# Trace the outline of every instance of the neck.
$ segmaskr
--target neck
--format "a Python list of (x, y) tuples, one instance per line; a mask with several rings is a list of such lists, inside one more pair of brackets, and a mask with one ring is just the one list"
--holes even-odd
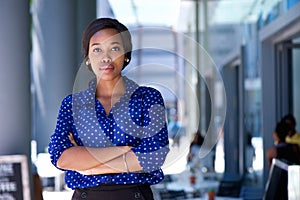
[(96, 97), (104, 97), (121, 96), (124, 92), (126, 87), (122, 77), (118, 77), (118, 78), (111, 80), (97, 80)]
[(277, 144), (282, 144), (287, 142), (281, 140), (277, 142), (279, 143)]

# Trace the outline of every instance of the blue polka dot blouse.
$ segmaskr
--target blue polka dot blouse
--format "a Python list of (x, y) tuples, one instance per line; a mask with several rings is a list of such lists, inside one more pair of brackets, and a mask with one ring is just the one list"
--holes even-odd
[(165, 109), (163, 99), (159, 91), (151, 87), (139, 86), (133, 81), (123, 76), (126, 86), (126, 91), (122, 97), (113, 106), (108, 115), (106, 114), (104, 108), (101, 104), (95, 97), (95, 81), (93, 81), (88, 89), (68, 96), (63, 99), (58, 115), (55, 131), (51, 137), (48, 150), (50, 154), (52, 163), (56, 166), (58, 159), (64, 150), (73, 146), (68, 137), (68, 133), (73, 133), (75, 141), (78, 145), (90, 147), (129, 146), (133, 146), (132, 150), (136, 155), (143, 169), (142, 172), (98, 175), (83, 175), (75, 171), (66, 170), (65, 180), (68, 187), (73, 189), (90, 187), (102, 184), (134, 184), (141, 183), (156, 184), (162, 181), (164, 175), (161, 168), (169, 151), (168, 133), (167, 133)]

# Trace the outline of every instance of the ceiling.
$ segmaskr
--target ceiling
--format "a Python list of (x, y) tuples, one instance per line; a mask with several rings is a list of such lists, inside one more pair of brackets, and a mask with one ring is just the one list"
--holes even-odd
[[(121, 0), (108, 0), (109, 3), (116, 18), (123, 22), (124, 24), (129, 25), (156, 26), (179, 27), (183, 25), (183, 23), (195, 18), (195, 0)], [(279, 0), (206, 0), (207, 4), (208, 24), (227, 24), (242, 23), (245, 21), (255, 21), (260, 13), (263, 11), (270, 10)], [(200, 9), (199, 10), (199, 15), (203, 14), (203, 0), (199, 0)]]
[(180, 0), (121, 0), (123, 1), (117, 0), (109, 0), (111, 6), (116, 17), (121, 21), (127, 24), (146, 25), (159, 25), (168, 26), (172, 25), (176, 23), (178, 19), (180, 10)]

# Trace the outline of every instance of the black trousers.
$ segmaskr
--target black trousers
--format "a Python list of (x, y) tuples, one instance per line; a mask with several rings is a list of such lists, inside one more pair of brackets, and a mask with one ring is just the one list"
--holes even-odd
[(73, 192), (72, 200), (154, 200), (152, 191), (149, 184), (133, 184), (131, 185), (102, 185), (95, 187), (85, 188), (79, 189), (75, 189), (74, 194)]

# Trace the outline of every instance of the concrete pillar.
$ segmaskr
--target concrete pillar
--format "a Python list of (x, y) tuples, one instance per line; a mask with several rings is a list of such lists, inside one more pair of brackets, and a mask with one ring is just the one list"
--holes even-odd
[(33, 60), (32, 71), (33, 93), (33, 122), (34, 132), (33, 137), (37, 142), (37, 153), (46, 151), (49, 141), (50, 135), (54, 132), (59, 107), (63, 98), (72, 92), (75, 76), (82, 60), (81, 57), (81, 37), (84, 29), (90, 21), (96, 17), (96, 0), (75, 0), (35, 0), (32, 7), (33, 23), (33, 52), (32, 56)]
[(0, 85), (0, 90), (1, 94), (0, 101), (0, 125), (1, 129), (0, 134), (1, 138), (0, 143), (0, 155), (21, 154), (26, 154), (30, 162), (31, 121), (30, 94), (30, 23), (29, 0), (0, 0), (0, 22), (1, 26), (0, 31), (0, 58), (1, 62)]
[(33, 44), (32, 63), (33, 98), (33, 122), (34, 132), (33, 137), (37, 142), (37, 153), (46, 151), (49, 141), (50, 136), (53, 132), (55, 128), (56, 120), (61, 101), (64, 97), (72, 92), (72, 90), (75, 74), (79, 65), (77, 62), (76, 19), (76, 3), (72, 0), (34, 0), (32, 9), (33, 25), (32, 40)]
[[(78, 49), (77, 53), (78, 63), (82, 62), (81, 51), (81, 43), (82, 35), (84, 30), (88, 24), (89, 23), (97, 17), (97, 5), (96, 0), (87, 0), (89, 1), (83, 0), (77, 0), (77, 41)], [(99, 7), (102, 5), (98, 6)]]

